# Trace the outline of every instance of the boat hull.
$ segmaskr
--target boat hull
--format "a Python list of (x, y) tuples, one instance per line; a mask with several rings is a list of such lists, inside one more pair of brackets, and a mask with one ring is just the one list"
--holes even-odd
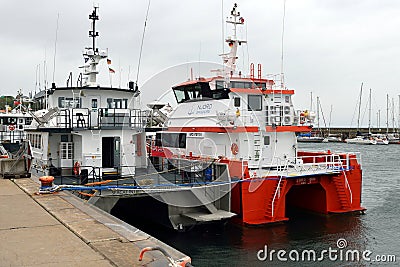
[(350, 159), (350, 168), (339, 173), (331, 174), (322, 174), (299, 177), (287, 177), (283, 179), (279, 177), (269, 177), (261, 179), (251, 179), (245, 180), (232, 189), (232, 212), (239, 214), (236, 220), (247, 225), (257, 225), (283, 222), (289, 220), (288, 215), (288, 208), (293, 208), (322, 214), (339, 213), (362, 212), (366, 209), (361, 206), (361, 191), (362, 171), (356, 159)]

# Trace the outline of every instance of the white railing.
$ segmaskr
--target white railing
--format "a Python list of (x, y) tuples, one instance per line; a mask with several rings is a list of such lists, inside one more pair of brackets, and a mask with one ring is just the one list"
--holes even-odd
[[(303, 156), (299, 157), (282, 159), (280, 158), (276, 158), (277, 168), (278, 174), (280, 178), (276, 189), (274, 195), (272, 203), (272, 216), (274, 216), (274, 207), (275, 201), (278, 196), (279, 199), (280, 189), (283, 177), (287, 177), (291, 167), (300, 172), (323, 170), (331, 172), (335, 171), (338, 173), (342, 172), (344, 176), (345, 183), (345, 187), (349, 192), (350, 197), (350, 201), (352, 204), (353, 197), (352, 192), (346, 173), (347, 170), (350, 170), (350, 159), (356, 159), (361, 166), (361, 154), (358, 152), (353, 152), (351, 153), (331, 154), (321, 155)], [(343, 159), (343, 154), (346, 156)]]
[[(271, 216), (274, 217), (274, 210), (275, 200), (278, 198), (280, 198), (280, 193), (282, 180), (284, 176), (281, 174), (278, 182), (277, 187), (274, 194), (272, 202), (271, 211)], [(286, 166), (285, 164), (284, 169), (287, 169), (288, 163), (288, 161), (286, 161)]]

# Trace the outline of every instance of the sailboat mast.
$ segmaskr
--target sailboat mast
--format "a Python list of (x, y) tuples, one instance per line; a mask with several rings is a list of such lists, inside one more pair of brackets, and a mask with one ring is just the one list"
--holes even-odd
[(398, 121), (398, 132), (400, 132), (400, 95), (398, 95), (399, 97), (399, 106)]
[(362, 82), (361, 86), (359, 98), (358, 116), (357, 121), (357, 132), (359, 131), (360, 127), (360, 118), (361, 108), (362, 92), (363, 84)]
[(369, 94), (369, 118), (368, 129), (368, 133), (371, 134), (371, 91), (372, 91), (370, 87)]
[(329, 121), (328, 132), (328, 137), (330, 134), (331, 120), (331, 118), (333, 106), (331, 104), (330, 109)]
[(389, 96), (387, 93), (387, 107), (386, 122), (386, 132), (388, 135), (389, 131)]
[(392, 132), (395, 133), (395, 118), (394, 111), (395, 113), (394, 108), (395, 110), (394, 102), (394, 98), (392, 98), (392, 112), (391, 110), (392, 114)]
[(318, 132), (320, 132), (320, 128), (319, 119), (320, 121), (319, 112), (319, 98), (317, 95), (317, 126)]

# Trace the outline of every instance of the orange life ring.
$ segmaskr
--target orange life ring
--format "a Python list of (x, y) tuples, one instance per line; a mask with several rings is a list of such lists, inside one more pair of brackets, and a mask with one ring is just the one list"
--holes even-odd
[(236, 143), (232, 143), (231, 147), (231, 151), (233, 155), (237, 155), (239, 151), (239, 148), (237, 144)]
[(15, 126), (12, 124), (11, 123), (8, 127), (10, 131), (14, 131), (15, 130)]
[(73, 171), (75, 175), (79, 175), (81, 171), (81, 167), (79, 162), (77, 160), (74, 164)]

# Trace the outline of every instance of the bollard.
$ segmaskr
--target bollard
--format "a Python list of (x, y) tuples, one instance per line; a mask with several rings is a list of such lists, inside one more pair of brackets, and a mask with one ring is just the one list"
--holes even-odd
[(41, 176), (39, 179), (39, 180), (41, 183), (41, 188), (44, 188), (53, 187), (53, 185), (54, 177), (52, 176)]

